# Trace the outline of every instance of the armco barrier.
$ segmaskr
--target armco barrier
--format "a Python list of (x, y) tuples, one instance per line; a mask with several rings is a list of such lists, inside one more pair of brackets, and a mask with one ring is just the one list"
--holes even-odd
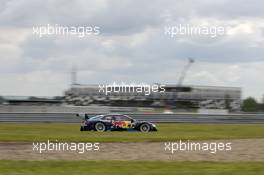
[[(173, 123), (264, 123), (264, 114), (243, 114), (221, 115), (197, 114), (127, 114), (137, 120), (141, 120), (153, 122)], [(81, 118), (76, 117), (75, 113), (0, 113), (0, 122), (18, 122), (16, 123), (25, 122), (54, 122), (73, 123), (77, 123), (81, 121)]]

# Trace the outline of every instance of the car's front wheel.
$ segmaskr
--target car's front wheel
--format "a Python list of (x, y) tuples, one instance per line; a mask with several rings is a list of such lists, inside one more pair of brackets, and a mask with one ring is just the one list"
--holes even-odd
[(143, 132), (149, 132), (151, 128), (149, 124), (145, 123), (140, 126), (140, 131)]
[(95, 124), (95, 130), (99, 132), (102, 132), (106, 131), (106, 127), (104, 123), (99, 122)]

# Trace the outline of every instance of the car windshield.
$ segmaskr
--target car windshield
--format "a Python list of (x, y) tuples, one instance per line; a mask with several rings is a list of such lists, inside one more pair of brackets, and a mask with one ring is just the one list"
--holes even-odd
[(93, 120), (103, 117), (103, 115), (96, 115), (96, 116), (89, 118), (89, 120)]
[(129, 116), (125, 115), (123, 116), (125, 117), (129, 120), (130, 120), (137, 121)]

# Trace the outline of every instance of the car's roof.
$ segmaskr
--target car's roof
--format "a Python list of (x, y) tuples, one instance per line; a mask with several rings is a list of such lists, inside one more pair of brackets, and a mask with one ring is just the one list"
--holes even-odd
[(107, 113), (109, 114), (104, 114), (104, 116), (111, 115), (123, 115), (125, 114), (115, 113)]

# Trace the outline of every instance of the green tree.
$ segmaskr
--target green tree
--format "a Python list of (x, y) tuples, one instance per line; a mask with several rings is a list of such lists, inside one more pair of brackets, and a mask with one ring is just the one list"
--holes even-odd
[(242, 106), (242, 110), (246, 112), (255, 112), (259, 111), (259, 108), (260, 106), (256, 100), (252, 97), (248, 97), (248, 98), (244, 100)]
[(231, 109), (230, 104), (230, 97), (227, 93), (225, 96), (225, 109), (231, 110), (229, 109)]

